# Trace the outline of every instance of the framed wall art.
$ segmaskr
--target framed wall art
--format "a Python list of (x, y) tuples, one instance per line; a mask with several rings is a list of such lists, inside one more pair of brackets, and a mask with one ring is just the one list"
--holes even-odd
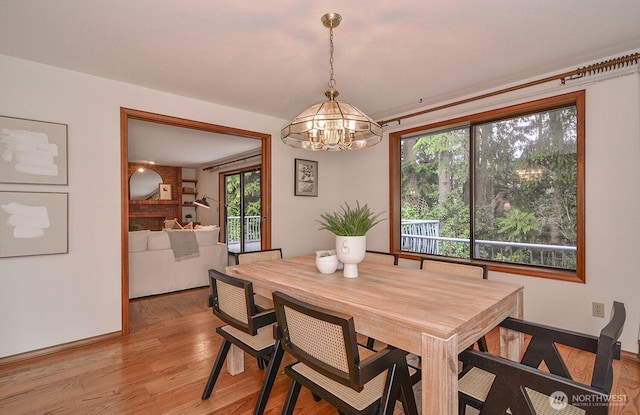
[(68, 181), (67, 125), (56, 123), (0, 116), (0, 167), (0, 183), (47, 184), (66, 185)]
[(172, 185), (170, 184), (161, 184), (163, 183), (159, 184), (159, 200), (172, 200)]
[(0, 258), (9, 257), (68, 253), (68, 193), (12, 192), (0, 191)]
[(294, 192), (294, 196), (309, 196), (318, 197), (318, 162), (316, 161), (300, 159), (295, 159), (295, 178), (294, 183), (295, 187)]

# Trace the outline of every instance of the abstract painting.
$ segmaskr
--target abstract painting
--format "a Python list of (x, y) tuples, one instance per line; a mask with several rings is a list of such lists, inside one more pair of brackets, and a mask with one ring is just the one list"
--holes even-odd
[(63, 124), (0, 116), (0, 183), (50, 184), (67, 185), (67, 125)]
[(53, 254), (68, 253), (68, 193), (12, 192), (0, 191), (0, 258), (7, 257)]

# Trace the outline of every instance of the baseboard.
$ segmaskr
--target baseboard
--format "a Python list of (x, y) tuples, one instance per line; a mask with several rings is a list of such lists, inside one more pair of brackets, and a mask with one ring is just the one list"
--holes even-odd
[(638, 354), (628, 351), (622, 350), (621, 353), (621, 359), (634, 361), (636, 362), (640, 362), (640, 351)]
[(0, 366), (3, 366), (27, 360), (34, 359), (49, 355), (66, 351), (109, 340), (123, 336), (121, 331), (115, 332), (93, 337), (49, 347), (27, 352), (0, 358)]

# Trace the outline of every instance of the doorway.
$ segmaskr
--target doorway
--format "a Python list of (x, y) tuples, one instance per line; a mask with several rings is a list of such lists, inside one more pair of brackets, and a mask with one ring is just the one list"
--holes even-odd
[(261, 223), (260, 222), (261, 244), (265, 249), (270, 248), (271, 236), (271, 135), (263, 133), (191, 120), (126, 108), (120, 108), (121, 132), (121, 227), (121, 267), (122, 335), (129, 334), (129, 258), (128, 254), (129, 208), (129, 177), (128, 164), (129, 158), (128, 154), (129, 142), (129, 120), (133, 119), (138, 120), (232, 136), (257, 139), (261, 140), (262, 146), (260, 175)]
[(225, 191), (224, 197), (226, 206), (224, 221), (226, 225), (226, 238), (228, 250), (235, 253), (257, 251), (262, 249), (261, 225), (263, 221), (261, 214), (261, 168), (254, 167), (224, 174), (222, 178)]

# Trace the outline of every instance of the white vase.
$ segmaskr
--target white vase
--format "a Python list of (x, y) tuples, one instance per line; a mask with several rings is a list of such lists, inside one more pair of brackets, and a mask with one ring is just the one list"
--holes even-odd
[(339, 259), (344, 265), (343, 276), (349, 278), (353, 278), (358, 276), (357, 264), (359, 263), (364, 259), (366, 250), (366, 236), (336, 236), (336, 253)]

